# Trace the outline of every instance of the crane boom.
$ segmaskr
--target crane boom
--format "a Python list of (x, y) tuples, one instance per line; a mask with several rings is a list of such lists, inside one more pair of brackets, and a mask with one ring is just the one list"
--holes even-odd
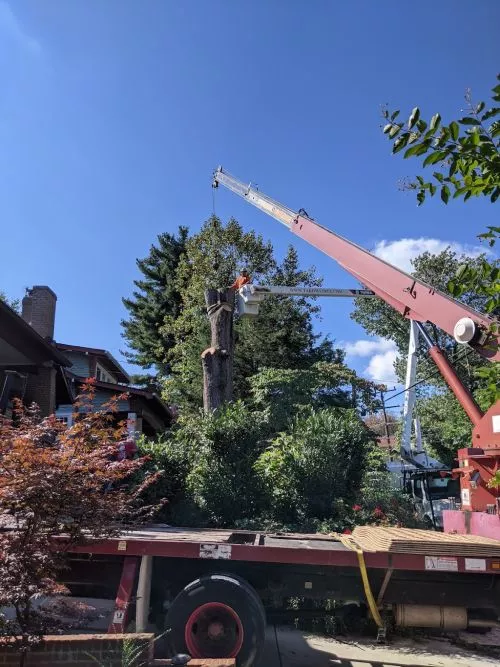
[(364, 288), (370, 290), (415, 324), (429, 349), (429, 353), (450, 388), (473, 424), (473, 446), (458, 450), (463, 508), (483, 511), (500, 496), (500, 492), (487, 487), (492, 471), (500, 468), (500, 401), (495, 402), (484, 414), (441, 350), (430, 338), (422, 323), (431, 322), (455, 338), (457, 342), (468, 345), (488, 360), (498, 362), (500, 358), (500, 333), (497, 321), (469, 307), (374, 255), (365, 249), (317, 223), (302, 209), (296, 212), (230, 175), (220, 167), (214, 172), (213, 187), (223, 185), (283, 224), (293, 233), (337, 261), (343, 268), (360, 281)]
[(219, 167), (214, 174), (213, 186), (223, 185), (284, 225), (292, 232), (335, 260), (347, 271), (361, 282), (365, 288), (369, 289), (407, 318), (421, 322), (430, 321), (452, 336), (460, 343), (467, 343), (481, 355), (492, 361), (500, 361), (500, 333), (492, 332), (493, 319), (475, 310), (417, 279), (371, 253), (367, 250), (317, 223), (303, 211), (296, 212), (257, 190), (252, 184), (246, 185)]

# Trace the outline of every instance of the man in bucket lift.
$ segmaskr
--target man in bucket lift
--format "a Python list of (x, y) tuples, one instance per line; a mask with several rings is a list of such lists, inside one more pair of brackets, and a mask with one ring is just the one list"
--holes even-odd
[[(234, 282), (228, 289), (232, 290), (236, 293), (242, 287), (246, 284), (250, 283), (251, 279), (250, 275), (246, 268), (242, 268), (239, 275)], [(239, 315), (238, 303), (237, 299), (235, 300), (234, 311), (235, 315)]]
[(243, 268), (240, 270), (240, 274), (229, 288), (234, 290), (235, 292), (239, 290), (243, 285), (250, 283), (251, 279), (249, 274), (246, 268)]

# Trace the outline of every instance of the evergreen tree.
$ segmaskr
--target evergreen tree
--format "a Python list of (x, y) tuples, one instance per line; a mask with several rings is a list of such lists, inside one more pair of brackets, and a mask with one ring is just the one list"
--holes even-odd
[(157, 245), (152, 245), (149, 254), (146, 258), (137, 260), (137, 265), (143, 277), (133, 282), (136, 288), (131, 298), (124, 298), (123, 302), (129, 314), (129, 320), (122, 320), (123, 336), (130, 350), (123, 352), (128, 361), (145, 369), (153, 368), (162, 375), (169, 373), (168, 352), (175, 342), (171, 334), (161, 331), (166, 316), (178, 317), (181, 299), (175, 283), (176, 271), (188, 237), (188, 229), (180, 226), (177, 235), (163, 233), (158, 236)]
[(21, 308), (19, 299), (9, 299), (9, 298), (4, 292), (0, 290), (0, 301), (4, 302), (5, 303), (17, 313), (20, 314)]
[[(178, 316), (167, 316), (162, 330), (164, 335), (173, 337), (175, 344), (170, 351), (171, 375), (166, 383), (166, 397), (173, 403), (197, 408), (201, 404), (202, 390), (202, 374), (200, 354), (209, 344), (210, 336), (204, 301), (204, 289), (225, 287), (232, 283), (240, 268), (246, 267), (256, 284), (320, 285), (321, 281), (316, 277), (313, 269), (303, 270), (299, 269), (296, 251), (291, 247), (280, 266), (274, 259), (272, 245), (253, 232), (245, 233), (237, 221), (232, 219), (225, 225), (215, 217), (211, 217), (199, 232), (187, 241), (186, 250), (178, 265), (176, 285), (181, 298), (181, 309)], [(262, 367), (285, 368), (305, 368), (318, 361), (333, 361), (339, 357), (329, 340), (318, 341), (320, 336), (313, 331), (313, 319), (319, 308), (309, 300), (286, 297), (268, 297), (262, 305), (259, 317), (254, 319), (235, 318), (235, 398), (244, 398), (250, 393), (247, 379)]]
[[(253, 375), (263, 368), (300, 369), (307, 368), (317, 361), (340, 361), (341, 351), (335, 349), (329, 340), (314, 332), (313, 321), (321, 308), (314, 300), (296, 297), (270, 296), (261, 303), (258, 318), (239, 320), (236, 325), (236, 333), (238, 344), (235, 361), (236, 377), (236, 386), (242, 396), (246, 391), (243, 379)], [(300, 269), (297, 251), (289, 245), (287, 253), (281, 264), (276, 267), (267, 280), (268, 284), (298, 287), (310, 287), (321, 286), (323, 280), (317, 277), (314, 268)]]

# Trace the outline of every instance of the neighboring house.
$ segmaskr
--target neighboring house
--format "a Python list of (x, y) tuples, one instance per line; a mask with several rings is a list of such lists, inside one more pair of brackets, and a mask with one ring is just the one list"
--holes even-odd
[(129, 375), (107, 350), (57, 343), (53, 339), (57, 296), (48, 286), (35, 286), (28, 290), (22, 302), (22, 317), (0, 302), (0, 400), (0, 413), (8, 410), (14, 396), (19, 396), (26, 403), (37, 402), (45, 416), (54, 413), (60, 419), (71, 425), (75, 401), (86, 379), (93, 378), (95, 390), (94, 407), (98, 408), (115, 396), (125, 394), (119, 401), (117, 419), (128, 421), (129, 432), (151, 435), (162, 432), (170, 425), (173, 415), (168, 406), (153, 392), (131, 386)]
[(63, 371), (71, 388), (73, 400), (66, 403), (59, 401), (56, 416), (70, 425), (74, 408), (72, 404), (77, 395), (81, 392), (82, 386), (88, 378), (94, 378), (95, 397), (93, 403), (98, 409), (114, 396), (124, 393), (128, 395), (119, 401), (117, 418), (128, 420), (129, 430), (136, 431), (149, 435), (164, 431), (170, 424), (172, 420), (172, 413), (166, 404), (153, 392), (131, 386), (129, 376), (114, 357), (107, 350), (56, 343), (56, 348), (64, 354), (72, 363), (71, 369)]
[[(53, 329), (50, 325), (52, 307), (55, 315), (55, 294), (48, 287), (42, 287), (39, 292), (37, 306), (41, 310), (34, 313), (31, 308), (26, 310), (24, 319), (2, 301), (0, 301), (0, 413), (11, 417), (14, 398), (20, 398), (27, 404), (36, 402), (44, 415), (52, 414), (56, 407), (56, 389), (58, 375), (63, 384), (59, 390), (61, 397), (68, 394), (68, 390), (64, 385), (64, 374), (62, 370), (72, 365), (64, 354), (55, 347), (52, 341)], [(36, 328), (30, 326), (32, 317), (39, 321)]]

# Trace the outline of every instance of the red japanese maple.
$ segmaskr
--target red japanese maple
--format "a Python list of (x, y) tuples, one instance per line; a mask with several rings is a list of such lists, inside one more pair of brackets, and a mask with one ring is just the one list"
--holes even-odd
[(54, 416), (41, 419), (36, 405), (27, 409), (17, 403), (13, 420), (0, 417), (0, 606), (16, 610), (13, 619), (7, 620), (0, 612), (0, 636), (16, 638), (24, 653), (31, 643), (44, 634), (55, 630), (54, 621), (37, 608), (36, 600), (66, 593), (66, 588), (57, 582), (65, 562), (65, 553), (72, 547), (88, 540), (108, 537), (118, 533), (124, 524), (136, 524), (148, 520), (156, 508), (141, 504), (142, 491), (157, 478), (150, 477), (139, 486), (133, 486), (132, 475), (144, 464), (144, 459), (117, 459), (118, 443), (124, 439), (124, 425), (115, 425), (118, 396), (98, 411), (93, 410), (94, 388), (89, 382), (76, 406), (73, 425), (68, 427), (58, 422)]

